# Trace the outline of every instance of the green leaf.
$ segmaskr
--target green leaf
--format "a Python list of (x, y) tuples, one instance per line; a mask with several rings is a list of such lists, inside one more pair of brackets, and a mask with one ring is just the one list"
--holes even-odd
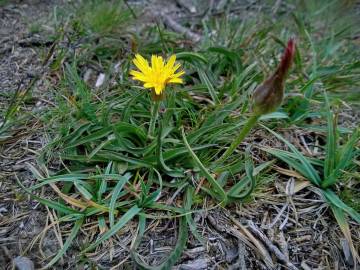
[[(154, 167), (152, 172), (151, 170), (150, 176), (149, 174), (149, 179), (146, 185), (141, 181), (143, 184), (144, 193), (142, 194), (141, 205), (142, 206), (151, 208), (156, 201), (159, 197), (161, 193), (163, 185), (163, 183), (161, 175)], [(154, 180), (153, 172), (155, 172), (157, 176), (156, 183), (160, 185), (159, 186), (155, 191), (150, 194), (148, 194), (148, 192), (150, 189), (151, 184), (155, 179)]]
[(297, 158), (301, 163), (304, 168), (303, 172), (306, 172), (306, 174), (310, 181), (312, 181), (314, 185), (320, 186), (321, 182), (321, 180), (317, 172), (306, 157), (303, 156), (291, 143), (286, 140), (281, 136), (275, 132), (263, 125), (260, 125), (263, 127), (275, 136), (286, 144), (296, 156)]
[(335, 206), (336, 205), (331, 205), (331, 208), (333, 212), (339, 226), (345, 237), (348, 242), (353, 258), (356, 258), (360, 263), (360, 258), (353, 243), (351, 235), (351, 231), (347, 220), (342, 209)]
[(203, 174), (210, 183), (214, 189), (218, 194), (223, 202), (224, 203), (226, 204), (226, 200), (227, 200), (226, 194), (222, 187), (219, 184), (212, 176), (205, 167), (191, 148), (187, 141), (185, 134), (184, 129), (182, 129), (182, 135), (183, 141), (189, 153), (195, 162), (196, 164), (200, 169)]
[[(168, 160), (176, 158), (188, 152), (187, 148), (185, 147), (178, 147), (180, 148), (175, 148), (168, 150), (164, 151), (163, 156), (164, 161), (168, 161)], [(193, 148), (193, 151), (196, 151), (208, 148), (214, 146), (216, 146), (216, 144), (207, 144), (205, 145), (197, 146)]]
[[(205, 244), (205, 241), (203, 237), (198, 233), (196, 224), (193, 218), (191, 213), (185, 215), (186, 219), (186, 220), (192, 233), (195, 237), (200, 243)], [(188, 186), (186, 190), (185, 197), (185, 203), (184, 207), (186, 212), (190, 212), (191, 211), (191, 207), (193, 203), (194, 188), (192, 186)]]
[(114, 131), (116, 135), (120, 138), (126, 137), (134, 139), (135, 136), (139, 139), (141, 143), (145, 142), (147, 138), (147, 136), (144, 130), (141, 128), (135, 125), (123, 122), (118, 122), (117, 124), (113, 126)]
[(87, 252), (92, 250), (101, 243), (105, 241), (111, 237), (115, 234), (124, 226), (136, 215), (141, 211), (141, 207), (140, 209), (137, 205), (134, 205), (113, 225), (108, 231), (103, 234), (93, 243), (81, 252), (81, 254), (83, 254)]
[(81, 145), (88, 143), (94, 142), (109, 135), (112, 131), (112, 127), (105, 127), (90, 134), (72, 143), (68, 144), (65, 148), (66, 149), (71, 148), (76, 146)]
[(172, 171), (165, 163), (163, 156), (162, 147), (163, 140), (164, 138), (162, 137), (163, 131), (163, 127), (162, 129), (163, 124), (161, 120), (159, 122), (159, 127), (157, 139), (157, 145), (156, 154), (158, 161), (158, 166), (163, 168), (165, 171), (170, 172)]
[[(183, 216), (184, 217), (180, 217), (179, 228), (178, 238), (175, 247), (168, 257), (164, 262), (157, 266), (150, 266), (143, 262), (135, 251), (137, 247), (137, 246), (132, 249), (131, 251), (131, 255), (133, 259), (133, 260), (140, 269), (153, 270), (166, 270), (171, 269), (173, 265), (177, 262), (185, 248), (188, 237), (188, 231), (186, 222), (186, 218)], [(139, 233), (138, 237), (135, 242), (140, 243), (143, 234), (144, 228), (138, 231), (142, 232), (140, 233), (142, 234)], [(142, 226), (144, 227), (144, 222), (142, 222)]]
[(109, 217), (110, 227), (113, 227), (114, 223), (114, 216), (115, 206), (116, 202), (119, 197), (121, 191), (123, 187), (129, 180), (131, 176), (131, 174), (127, 174), (123, 176), (120, 176), (116, 185), (112, 192), (112, 194), (109, 207)]
[(78, 139), (84, 132), (89, 130), (93, 125), (92, 123), (88, 122), (87, 122), (83, 124), (77, 123), (79, 126), (75, 128), (75, 130), (68, 135), (62, 138), (60, 141), (63, 141), (70, 144), (71, 143), (73, 143), (78, 140)]
[(43, 181), (30, 187), (29, 190), (35, 190), (45, 185), (46, 185), (58, 182), (68, 182), (72, 183), (76, 181), (82, 182), (82, 180), (78, 180), (78, 178), (70, 177), (65, 177), (61, 176), (59, 177), (54, 177), (44, 178)]
[(76, 188), (81, 194), (84, 198), (88, 200), (92, 200), (93, 198), (93, 196), (80, 181), (75, 181), (74, 184)]
[(207, 49), (209, 52), (213, 52), (217, 53), (222, 54), (227, 57), (230, 61), (234, 63), (236, 68), (236, 72), (240, 72), (242, 68), (242, 61), (239, 53), (231, 51), (226, 48), (222, 47), (211, 47)]
[(345, 204), (332, 190), (328, 189), (324, 190), (322, 190), (322, 192), (330, 204), (335, 206), (341, 209), (345, 212), (349, 214), (359, 225), (360, 223), (360, 214), (357, 212), (352, 208)]
[(322, 186), (324, 188), (330, 187), (332, 185), (337, 182), (338, 178), (342, 172), (351, 162), (356, 152), (356, 145), (359, 140), (360, 133), (360, 129), (356, 129), (353, 133), (351, 137), (338, 153), (339, 159), (338, 163), (335, 168), (331, 171), (329, 176), (323, 181)]
[(233, 197), (231, 198), (241, 199), (245, 198), (252, 193), (256, 185), (256, 181), (254, 175), (254, 166), (251, 158), (249, 153), (247, 153), (245, 164), (246, 177), (242, 179), (236, 184), (228, 191), (228, 196)]
[(212, 99), (216, 104), (220, 103), (219, 99), (218, 98), (217, 94), (214, 87), (210, 81), (207, 75), (204, 70), (198, 69), (198, 73), (201, 80), (206, 86), (209, 91), (209, 93)]
[[(275, 149), (267, 147), (260, 147), (260, 149), (264, 151), (268, 151), (268, 149), (270, 154), (270, 151), (275, 151), (281, 155), (285, 157), (283, 158), (288, 158), (293, 159), (297, 161), (301, 161), (298, 159), (298, 155), (297, 155), (292, 152), (290, 152), (278, 149)], [(307, 160), (313, 165), (319, 166), (322, 167), (324, 166), (324, 162), (321, 160), (314, 158), (308, 158), (307, 156)]]
[(330, 175), (333, 171), (335, 166), (336, 156), (336, 146), (337, 142), (336, 137), (336, 125), (334, 124), (335, 120), (332, 112), (331, 111), (328, 99), (326, 92), (324, 94), (326, 103), (327, 111), (327, 138), (326, 151), (326, 155), (324, 165), (324, 173), (325, 179), (328, 179)]
[(107, 227), (105, 217), (102, 215), (101, 215), (97, 217), (98, 221), (99, 230), (102, 231), (108, 230), (107, 229)]
[(61, 203), (55, 202), (57, 201), (52, 201), (45, 199), (42, 198), (31, 193), (31, 190), (22, 185), (22, 184), (17, 177), (16, 180), (18, 184), (26, 193), (30, 195), (30, 197), (47, 206), (60, 212), (64, 214), (77, 214), (82, 216), (83, 214), (80, 212), (68, 207)]
[(176, 53), (176, 56), (177, 60), (182, 60), (187, 61), (192, 63), (196, 63), (197, 62), (207, 64), (208, 62), (206, 58), (202, 55), (198, 53), (190, 52), (178, 52), (180, 53)]
[(295, 156), (295, 158), (291, 155), (292, 153), (276, 149), (266, 148), (260, 148), (263, 150), (271, 154), (280, 159), (286, 163), (291, 167), (293, 168), (311, 182), (312, 184), (317, 185), (317, 182), (312, 178), (311, 173), (307, 169), (302, 163), (298, 162), (298, 160)]
[(283, 112), (273, 112), (268, 114), (262, 115), (259, 119), (260, 121), (264, 120), (275, 119), (286, 119), (290, 117), (285, 113)]
[(45, 266), (41, 269), (45, 269), (49, 268), (57, 262), (65, 253), (70, 246), (72, 242), (77, 235), (83, 223), (84, 219), (85, 218), (79, 218), (75, 223), (72, 229), (70, 234), (66, 240), (63, 246), (52, 260)]
[(132, 168), (152, 168), (153, 166), (154, 165), (150, 163), (140, 159), (131, 158), (121, 154), (114, 151), (105, 150), (101, 150), (94, 156), (95, 160), (98, 156), (99, 157), (109, 161), (111, 160), (114, 161), (126, 162), (132, 165)]

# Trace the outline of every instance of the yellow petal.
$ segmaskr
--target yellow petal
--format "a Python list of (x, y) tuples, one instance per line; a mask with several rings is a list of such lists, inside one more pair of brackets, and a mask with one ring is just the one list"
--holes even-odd
[(137, 80), (145, 82), (149, 80), (148, 79), (144, 74), (134, 70), (131, 70), (130, 73), (130, 75), (132, 75), (134, 80)]
[(151, 67), (153, 71), (158, 72), (157, 57), (156, 55), (152, 55), (151, 58)]
[(147, 88), (152, 88), (155, 86), (151, 83), (148, 83), (148, 82), (144, 84), (144, 87)]
[(134, 58), (133, 62), (140, 71), (145, 74), (149, 74), (151, 70), (151, 69), (146, 59), (143, 58), (140, 54), (136, 54), (135, 58)]
[(155, 94), (158, 95), (160, 95), (162, 92), (164, 87), (159, 85), (156, 85), (154, 89), (155, 90)]
[(177, 78), (185, 74), (185, 71), (181, 70), (183, 71), (179, 71), (179, 72), (172, 75), (171, 77), (173, 78)]
[(171, 79), (167, 82), (172, 83), (178, 83), (182, 84), (183, 83), (183, 79), (179, 78), (173, 78)]
[(176, 55), (172, 55), (168, 60), (166, 65), (165, 68), (166, 69), (170, 69), (170, 71), (173, 67), (175, 63), (176, 59)]
[(160, 56), (157, 57), (157, 62), (159, 70), (162, 70), (164, 67), (164, 62), (162, 57)]
[(179, 69), (181, 65), (179, 63), (177, 64), (171, 69), (173, 74), (174, 73), (175, 73), (177, 69)]
[[(142, 81), (145, 88), (152, 88), (155, 94), (160, 96), (165, 89), (167, 83), (183, 83), (183, 79), (179, 78), (186, 73), (183, 70), (179, 70), (181, 64), (176, 64), (176, 56), (174, 55), (170, 56), (166, 62), (162, 56), (152, 55), (151, 58), (151, 66), (140, 54), (136, 54), (133, 62), (140, 71), (134, 70), (130, 71), (130, 75), (132, 75), (134, 80)], [(175, 73), (178, 70), (180, 72)]]

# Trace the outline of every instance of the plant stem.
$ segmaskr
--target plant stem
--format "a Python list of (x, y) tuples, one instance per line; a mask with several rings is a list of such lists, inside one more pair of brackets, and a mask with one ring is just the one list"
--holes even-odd
[(154, 135), (155, 129), (155, 125), (158, 118), (160, 105), (161, 101), (154, 101), (152, 108), (150, 123), (149, 125), (148, 136), (153, 137)]
[(223, 162), (231, 155), (244, 139), (246, 137), (253, 127), (257, 122), (261, 115), (255, 114), (249, 118), (243, 127), (237, 138), (232, 142), (230, 146), (224, 153), (216, 162), (216, 163), (220, 163)]

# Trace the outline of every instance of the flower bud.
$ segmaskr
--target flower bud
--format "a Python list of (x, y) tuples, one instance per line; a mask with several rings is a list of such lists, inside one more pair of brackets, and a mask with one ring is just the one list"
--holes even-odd
[(275, 72), (259, 86), (254, 90), (253, 95), (253, 112), (257, 115), (261, 115), (269, 113), (274, 111), (281, 105), (284, 95), (284, 90), (285, 80), (294, 58), (295, 52), (295, 43), (294, 39), (290, 39), (284, 52), (280, 63)]

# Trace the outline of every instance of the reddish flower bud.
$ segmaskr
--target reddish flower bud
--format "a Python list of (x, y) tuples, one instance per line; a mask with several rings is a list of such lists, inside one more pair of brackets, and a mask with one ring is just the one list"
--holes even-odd
[(284, 90), (285, 80), (294, 58), (295, 52), (295, 43), (294, 39), (290, 39), (283, 55), (281, 61), (274, 74), (267, 79), (259, 86), (254, 90), (253, 95), (253, 110), (255, 114), (259, 115), (266, 114), (272, 112), (277, 109), (277, 107), (281, 105), (284, 95)]

